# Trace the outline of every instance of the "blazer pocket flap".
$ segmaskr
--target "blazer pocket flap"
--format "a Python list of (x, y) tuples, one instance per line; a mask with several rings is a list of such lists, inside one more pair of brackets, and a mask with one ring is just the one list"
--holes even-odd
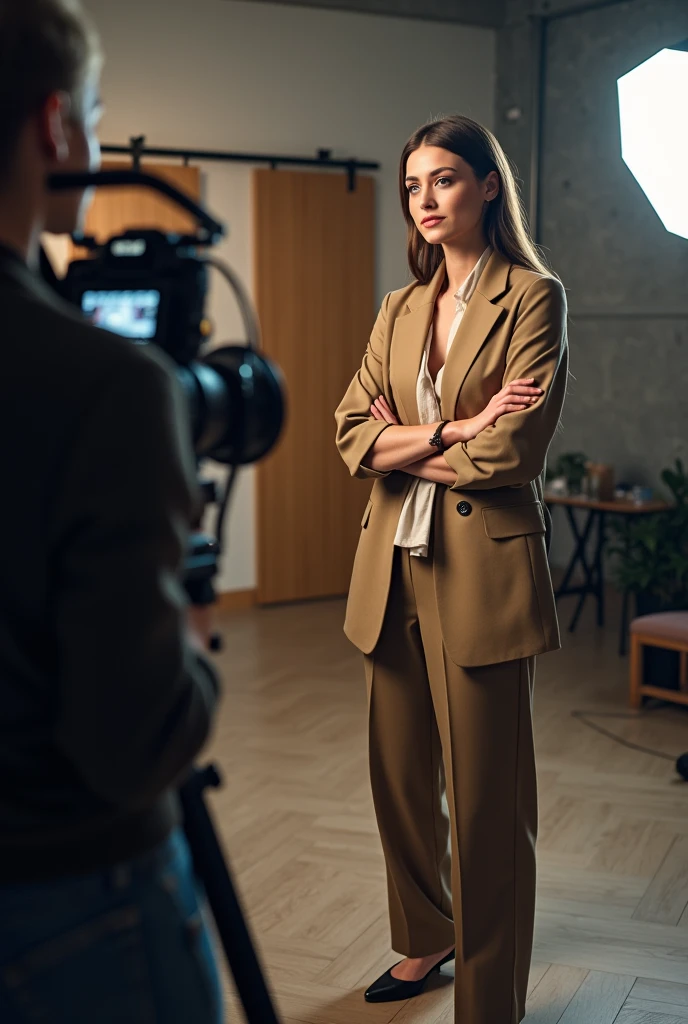
[(368, 522), (373, 503), (372, 500), (369, 500), (366, 506), (361, 522), (361, 527), (366, 529)]
[(485, 531), (487, 536), (493, 539), (500, 539), (537, 533), (545, 533), (546, 528), (541, 503), (536, 501), (524, 504), (490, 507), (482, 509)]

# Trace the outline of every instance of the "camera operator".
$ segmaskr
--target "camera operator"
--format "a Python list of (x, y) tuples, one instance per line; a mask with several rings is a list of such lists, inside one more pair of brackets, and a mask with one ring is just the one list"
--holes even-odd
[(166, 357), (87, 324), (39, 278), (40, 233), (70, 233), (79, 227), (89, 195), (47, 191), (49, 174), (98, 169), (100, 51), (96, 31), (75, 0), (0, 0), (0, 566), (0, 1020), (5, 1024), (42, 1020), (55, 1024), (217, 1024), (221, 1018), (218, 976), (174, 792), (208, 735), (218, 694), (216, 675), (204, 656), (209, 630), (202, 612), (188, 608), (180, 578), (188, 535), (201, 507), (183, 400)]

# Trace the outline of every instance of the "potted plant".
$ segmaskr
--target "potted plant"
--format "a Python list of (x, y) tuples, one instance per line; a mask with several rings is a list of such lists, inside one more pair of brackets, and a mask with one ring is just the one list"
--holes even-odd
[[(618, 556), (614, 577), (621, 589), (634, 593), (637, 614), (642, 615), (665, 611), (688, 609), (688, 479), (681, 460), (677, 459), (673, 469), (663, 469), (661, 479), (672, 495), (673, 503), (670, 509), (661, 513), (636, 517), (619, 516), (610, 519), (610, 527), (616, 540), (609, 548), (609, 552)], [(661, 685), (671, 685), (671, 680), (678, 680), (678, 656), (676, 652), (648, 647), (645, 652), (645, 677), (647, 682), (661, 681)]]
[(581, 452), (561, 453), (548, 475), (550, 479), (562, 478), (566, 479), (569, 494), (574, 495), (580, 493), (583, 480), (586, 474), (587, 456)]

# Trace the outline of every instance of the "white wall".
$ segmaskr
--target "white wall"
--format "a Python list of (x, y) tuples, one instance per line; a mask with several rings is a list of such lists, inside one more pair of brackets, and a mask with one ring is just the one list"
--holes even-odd
[[(216, 0), (84, 0), (100, 27), (107, 58), (102, 85), (106, 108), (101, 136), (104, 143), (125, 143), (131, 136), (144, 134), (151, 145), (304, 155), (314, 155), (317, 148), (330, 148), (336, 156), (378, 161), (377, 298), (409, 280), (405, 259), (405, 231), (399, 209), (396, 178), (399, 153), (407, 137), (419, 125), (439, 113), (462, 112), (492, 126), (495, 71), (495, 33), (488, 29), (350, 13)], [(250, 166), (210, 163), (204, 166), (208, 208), (229, 225), (229, 239), (216, 249), (251, 286)], [(228, 524), (227, 554), (218, 588), (232, 590), (254, 587), (256, 581), (253, 470), (241, 473)], [(239, 320), (223, 282), (213, 289), (210, 311), (218, 326), (217, 340), (238, 338)]]

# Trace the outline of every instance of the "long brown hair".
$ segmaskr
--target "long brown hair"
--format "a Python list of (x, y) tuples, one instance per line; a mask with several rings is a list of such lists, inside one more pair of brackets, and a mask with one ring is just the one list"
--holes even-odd
[(510, 163), (500, 144), (492, 133), (477, 122), (463, 115), (453, 115), (429, 122), (415, 131), (405, 145), (401, 154), (399, 180), (401, 204), (408, 230), (407, 253), (411, 272), (419, 283), (428, 284), (444, 257), (442, 246), (428, 243), (418, 230), (409, 209), (409, 193), (405, 182), (408, 156), (423, 145), (440, 147), (459, 156), (469, 164), (479, 181), (483, 181), (491, 171), (496, 171), (500, 179), (500, 193), (489, 203), (485, 213), (484, 226), (490, 245), (512, 263), (551, 277), (554, 276), (530, 234), (524, 208)]

